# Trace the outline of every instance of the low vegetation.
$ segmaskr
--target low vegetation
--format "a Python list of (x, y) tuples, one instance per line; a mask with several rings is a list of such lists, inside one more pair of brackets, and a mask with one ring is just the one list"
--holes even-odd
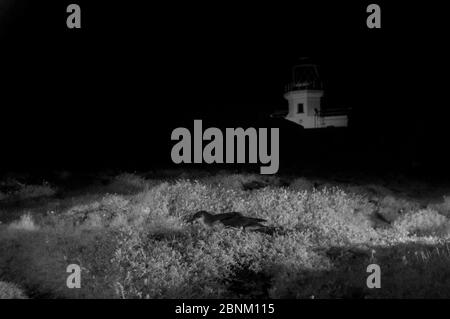
[[(145, 175), (127, 174), (106, 178), (81, 190), (62, 189), (48, 183), (29, 185), (9, 179), (1, 184), (0, 203), (0, 298), (348, 298), (397, 298), (450, 297), (450, 202), (444, 189), (438, 198), (417, 195), (409, 182), (402, 185), (385, 183), (361, 184), (355, 181), (340, 182), (302, 177), (283, 177), (223, 172), (212, 174), (201, 172), (183, 173), (172, 172)], [(269, 234), (219, 226), (211, 228), (185, 222), (189, 216), (200, 209), (216, 213), (238, 211), (249, 216), (264, 218), (275, 231)], [(369, 289), (366, 284), (368, 264), (379, 264), (382, 272), (381, 289)], [(67, 289), (68, 264), (78, 264), (82, 271), (80, 289)]]

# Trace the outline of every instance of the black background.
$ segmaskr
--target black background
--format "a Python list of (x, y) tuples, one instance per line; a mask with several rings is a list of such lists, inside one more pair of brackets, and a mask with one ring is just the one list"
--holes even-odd
[[(11, 1), (4, 3), (7, 10), (0, 17), (0, 64), (1, 152), (2, 170), (70, 168), (96, 169), (105, 167), (145, 169), (170, 164), (170, 133), (178, 126), (192, 127), (194, 119), (203, 119), (204, 127), (213, 125), (223, 127), (285, 125), (265, 120), (274, 109), (287, 108), (287, 101), (283, 100), (284, 86), (290, 81), (291, 67), (306, 55), (320, 64), (328, 101), (331, 105), (352, 107), (350, 150), (357, 161), (377, 165), (370, 154), (392, 159), (396, 167), (410, 164), (410, 160), (416, 160), (443, 173), (447, 166), (448, 107), (446, 77), (447, 57), (444, 7), (431, 3), (391, 2), (377, 1), (382, 11), (382, 29), (367, 29), (366, 22), (368, 1), (335, 1), (249, 2), (211, 1), (206, 2), (76, 1), (81, 7), (82, 28), (69, 30), (66, 26), (68, 1)], [(289, 151), (305, 143), (301, 136), (281, 131), (282, 146)], [(289, 164), (301, 162), (301, 152)], [(313, 152), (308, 147), (303, 153)]]
[[(192, 306), (197, 305), (207, 306), (211, 308), (220, 309), (220, 303), (226, 304), (231, 303), (248, 305), (253, 304), (265, 305), (273, 304), (276, 313), (270, 314), (255, 313), (251, 314), (226, 314), (210, 311), (206, 318), (234, 318), (238, 317), (255, 318), (288, 318), (297, 317), (305, 313), (314, 313), (325, 316), (334, 315), (342, 315), (351, 318), (358, 318), (369, 310), (373, 317), (381, 317), (386, 314), (387, 308), (391, 312), (411, 315), (423, 312), (427, 309), (445, 309), (448, 305), (448, 301), (444, 300), (375, 300), (371, 299), (363, 300), (352, 300), (346, 299), (336, 300), (326, 299), (304, 300), (241, 300), (227, 300), (189, 299), (183, 300), (177, 299), (155, 300), (96, 300), (51, 300), (35, 299), (27, 301), (28, 307), (23, 307), (21, 300), (2, 300), (2, 307), (11, 307), (16, 313), (28, 315), (30, 311), (43, 313), (50, 318), (60, 318), (65, 309), (70, 309), (74, 316), (84, 316), (88, 308), (93, 315), (104, 315), (109, 313), (120, 316), (127, 316), (145, 313), (156, 315), (163, 314), (165, 318), (195, 318), (199, 316), (192, 314), (175, 314), (176, 307), (183, 304)], [(80, 306), (81, 302), (85, 307)]]

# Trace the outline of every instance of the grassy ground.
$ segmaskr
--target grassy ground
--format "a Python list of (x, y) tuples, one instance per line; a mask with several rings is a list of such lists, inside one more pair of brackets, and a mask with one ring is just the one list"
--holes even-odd
[[(123, 174), (116, 176), (99, 176), (88, 186), (76, 189), (45, 183), (30, 185), (17, 178), (6, 179), (0, 185), (0, 298), (319, 298), (397, 298), (450, 297), (450, 196), (450, 189), (404, 179), (367, 181), (338, 178), (271, 177), (249, 174), (165, 171), (146, 175)], [(199, 225), (185, 223), (187, 217), (200, 209), (216, 213), (238, 211), (250, 216), (265, 218), (276, 231), (272, 234), (217, 227), (208, 230)], [(82, 268), (81, 289), (68, 289), (66, 267), (74, 262)], [(367, 266), (373, 262), (381, 266), (381, 289), (367, 289)], [(70, 174), (64, 173), (60, 179), (71, 185)]]

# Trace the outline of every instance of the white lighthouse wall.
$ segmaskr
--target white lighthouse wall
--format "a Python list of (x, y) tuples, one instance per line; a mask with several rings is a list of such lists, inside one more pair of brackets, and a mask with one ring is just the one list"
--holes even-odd
[[(305, 128), (314, 128), (320, 126), (317, 119), (315, 119), (315, 108), (320, 112), (321, 107), (320, 103), (323, 92), (321, 91), (303, 90), (305, 91), (292, 91), (286, 94), (285, 97), (288, 101), (289, 107), (289, 113), (285, 118), (297, 124), (301, 125)], [(298, 113), (298, 105), (299, 103), (303, 104), (303, 113)]]
[(321, 109), (321, 94), (320, 96), (316, 95), (308, 95), (307, 98), (307, 115), (313, 117), (315, 116), (315, 110), (316, 108), (319, 112)]

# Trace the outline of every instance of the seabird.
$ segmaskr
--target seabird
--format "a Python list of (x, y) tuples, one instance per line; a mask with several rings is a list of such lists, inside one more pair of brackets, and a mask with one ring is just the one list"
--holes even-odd
[(190, 223), (196, 220), (200, 220), (203, 224), (211, 227), (216, 224), (220, 223), (225, 226), (232, 227), (242, 228), (267, 227), (261, 224), (262, 222), (266, 222), (267, 220), (259, 218), (247, 217), (238, 212), (234, 212), (218, 214), (211, 214), (205, 211), (199, 211), (192, 216), (189, 220)]

